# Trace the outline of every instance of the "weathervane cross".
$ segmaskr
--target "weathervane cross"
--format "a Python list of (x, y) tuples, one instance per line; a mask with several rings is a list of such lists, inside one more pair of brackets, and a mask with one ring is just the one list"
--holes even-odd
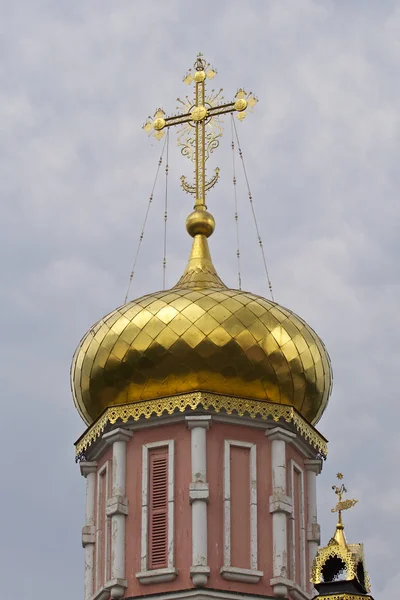
[[(348, 492), (343, 483), (339, 486), (332, 485), (332, 488), (337, 496), (338, 497), (338, 501), (335, 507), (331, 509), (331, 512), (338, 512), (338, 525), (343, 527), (342, 518), (342, 511), (347, 510), (353, 507), (359, 500), (353, 499), (343, 499), (343, 495)], [(337, 473), (337, 479), (341, 481), (343, 478), (343, 473)]]
[(164, 136), (166, 128), (177, 125), (183, 125), (178, 137), (178, 143), (182, 148), (181, 153), (194, 162), (194, 184), (189, 184), (184, 176), (181, 177), (181, 185), (186, 192), (195, 196), (195, 210), (206, 210), (205, 198), (206, 192), (215, 185), (219, 177), (219, 168), (216, 168), (213, 176), (210, 180), (206, 181), (206, 162), (212, 152), (220, 144), (218, 139), (222, 134), (222, 128), (217, 119), (224, 114), (237, 112), (237, 118), (242, 121), (245, 117), (248, 109), (252, 110), (258, 100), (251, 92), (247, 94), (242, 88), (237, 92), (234, 101), (229, 103), (222, 103), (222, 89), (216, 92), (212, 90), (210, 94), (206, 94), (206, 80), (215, 78), (216, 72), (204, 59), (200, 53), (194, 64), (185, 77), (183, 81), (189, 85), (194, 83), (194, 95), (192, 100), (187, 95), (184, 100), (177, 99), (185, 111), (181, 114), (168, 117), (160, 107), (155, 113), (153, 118), (149, 117), (142, 129), (159, 139)]

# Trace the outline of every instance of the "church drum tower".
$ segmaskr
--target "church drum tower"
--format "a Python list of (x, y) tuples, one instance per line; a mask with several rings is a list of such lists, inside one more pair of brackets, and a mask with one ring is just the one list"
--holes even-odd
[(159, 139), (168, 127), (178, 124), (190, 127), (195, 179), (193, 186), (182, 179), (184, 189), (195, 196), (195, 206), (186, 223), (193, 243), (187, 267), (174, 288), (150, 294), (124, 304), (96, 323), (82, 339), (72, 360), (71, 379), (75, 404), (88, 428), (76, 444), (77, 459), (86, 482), (86, 522), (81, 533), (85, 557), (85, 600), (129, 599), (149, 595), (164, 599), (211, 598), (225, 600), (253, 597), (311, 599), (316, 593), (309, 577), (320, 539), (317, 517), (316, 480), (327, 452), (326, 439), (314, 428), (328, 403), (333, 378), (329, 358), (321, 339), (300, 317), (274, 302), (248, 292), (227, 288), (215, 270), (207, 243), (214, 230), (214, 221), (205, 204), (206, 191), (216, 183), (219, 171), (207, 182), (205, 164), (215, 142), (208, 129), (219, 115), (230, 112), (242, 118), (257, 100), (240, 89), (232, 103), (218, 105), (215, 98), (206, 94), (206, 81), (216, 74), (200, 55), (184, 81), (194, 85), (194, 99), (182, 115), (168, 117), (160, 109), (144, 128)]

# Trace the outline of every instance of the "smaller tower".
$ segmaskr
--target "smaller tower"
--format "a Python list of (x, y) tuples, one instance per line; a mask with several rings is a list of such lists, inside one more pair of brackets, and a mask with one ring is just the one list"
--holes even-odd
[[(331, 487), (338, 497), (338, 501), (332, 512), (338, 512), (338, 521), (334, 535), (330, 540), (327, 546), (320, 548), (314, 560), (312, 568), (312, 582), (319, 593), (314, 599), (325, 600), (357, 600), (368, 599), (373, 600), (369, 594), (370, 590), (370, 582), (365, 566), (363, 544), (348, 544), (345, 537), (341, 511), (349, 509), (357, 503), (357, 499), (342, 499), (347, 490), (342, 482), (339, 486), (335, 485)], [(340, 482), (343, 478), (342, 473), (338, 473), (337, 477)]]

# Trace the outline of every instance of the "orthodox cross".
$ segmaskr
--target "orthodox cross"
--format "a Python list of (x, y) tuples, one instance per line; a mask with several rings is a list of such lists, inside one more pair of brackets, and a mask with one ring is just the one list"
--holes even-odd
[[(359, 500), (353, 499), (343, 499), (343, 495), (348, 492), (343, 483), (339, 486), (332, 486), (332, 488), (335, 492), (338, 498), (338, 501), (335, 507), (331, 509), (331, 512), (338, 512), (338, 524), (342, 526), (342, 518), (341, 514), (343, 510), (347, 510), (353, 507)], [(343, 478), (343, 473), (337, 473), (337, 477), (340, 482)]]
[(192, 69), (188, 72), (183, 81), (189, 85), (194, 83), (194, 91), (193, 100), (186, 96), (184, 100), (177, 99), (183, 109), (184, 113), (168, 117), (160, 107), (155, 113), (153, 118), (150, 117), (143, 127), (144, 130), (158, 139), (164, 136), (166, 128), (177, 125), (182, 126), (178, 136), (178, 143), (182, 148), (180, 152), (194, 162), (194, 184), (189, 184), (184, 176), (181, 177), (181, 184), (185, 192), (195, 195), (195, 210), (206, 210), (205, 200), (206, 192), (215, 185), (219, 177), (219, 168), (215, 169), (215, 173), (210, 180), (206, 181), (206, 162), (213, 150), (218, 147), (220, 138), (222, 134), (222, 128), (219, 122), (219, 117), (224, 114), (237, 112), (237, 118), (242, 121), (245, 117), (248, 109), (252, 110), (258, 101), (251, 92), (247, 94), (242, 88), (236, 93), (234, 101), (223, 104), (222, 89), (216, 92), (212, 89), (210, 94), (206, 94), (206, 80), (215, 78), (216, 72), (204, 59), (199, 53)]

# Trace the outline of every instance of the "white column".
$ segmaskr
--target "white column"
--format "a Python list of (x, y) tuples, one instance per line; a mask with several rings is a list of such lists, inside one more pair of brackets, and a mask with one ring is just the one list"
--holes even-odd
[(84, 574), (84, 600), (90, 600), (94, 592), (94, 560), (95, 538), (95, 490), (97, 462), (80, 462), (80, 469), (81, 473), (86, 479), (86, 502), (85, 525), (82, 530), (82, 542), (85, 552), (84, 563), (85, 561)]
[(308, 553), (308, 561), (309, 559), (308, 570), (310, 575), (312, 565), (320, 543), (320, 527), (317, 521), (317, 504), (316, 477), (322, 472), (322, 460), (318, 459), (306, 459), (304, 462), (307, 480), (307, 512), (308, 516), (307, 531)]
[(111, 581), (107, 583), (107, 587), (110, 591), (111, 599), (118, 599), (123, 597), (127, 584), (125, 576), (125, 520), (128, 513), (128, 502), (125, 494), (126, 486), (126, 444), (132, 436), (132, 432), (122, 428), (118, 428), (103, 435), (103, 439), (109, 444), (112, 444), (113, 451), (112, 468), (112, 494), (107, 503), (107, 516), (111, 518)]
[(211, 416), (191, 416), (186, 418), (187, 425), (191, 432), (191, 461), (192, 481), (189, 486), (189, 496), (192, 507), (192, 564), (190, 572), (193, 583), (196, 587), (204, 587), (207, 583), (210, 569), (207, 563), (207, 505), (209, 497), (209, 488), (207, 480), (206, 465), (206, 436), (211, 420)]
[(271, 441), (272, 490), (269, 504), (272, 517), (273, 545), (273, 576), (270, 582), (275, 596), (282, 597), (286, 596), (288, 589), (287, 554), (287, 516), (292, 513), (292, 500), (286, 494), (286, 482), (287, 478), (286, 465), (286, 443), (290, 443), (295, 439), (296, 435), (280, 427), (277, 427), (264, 433)]

